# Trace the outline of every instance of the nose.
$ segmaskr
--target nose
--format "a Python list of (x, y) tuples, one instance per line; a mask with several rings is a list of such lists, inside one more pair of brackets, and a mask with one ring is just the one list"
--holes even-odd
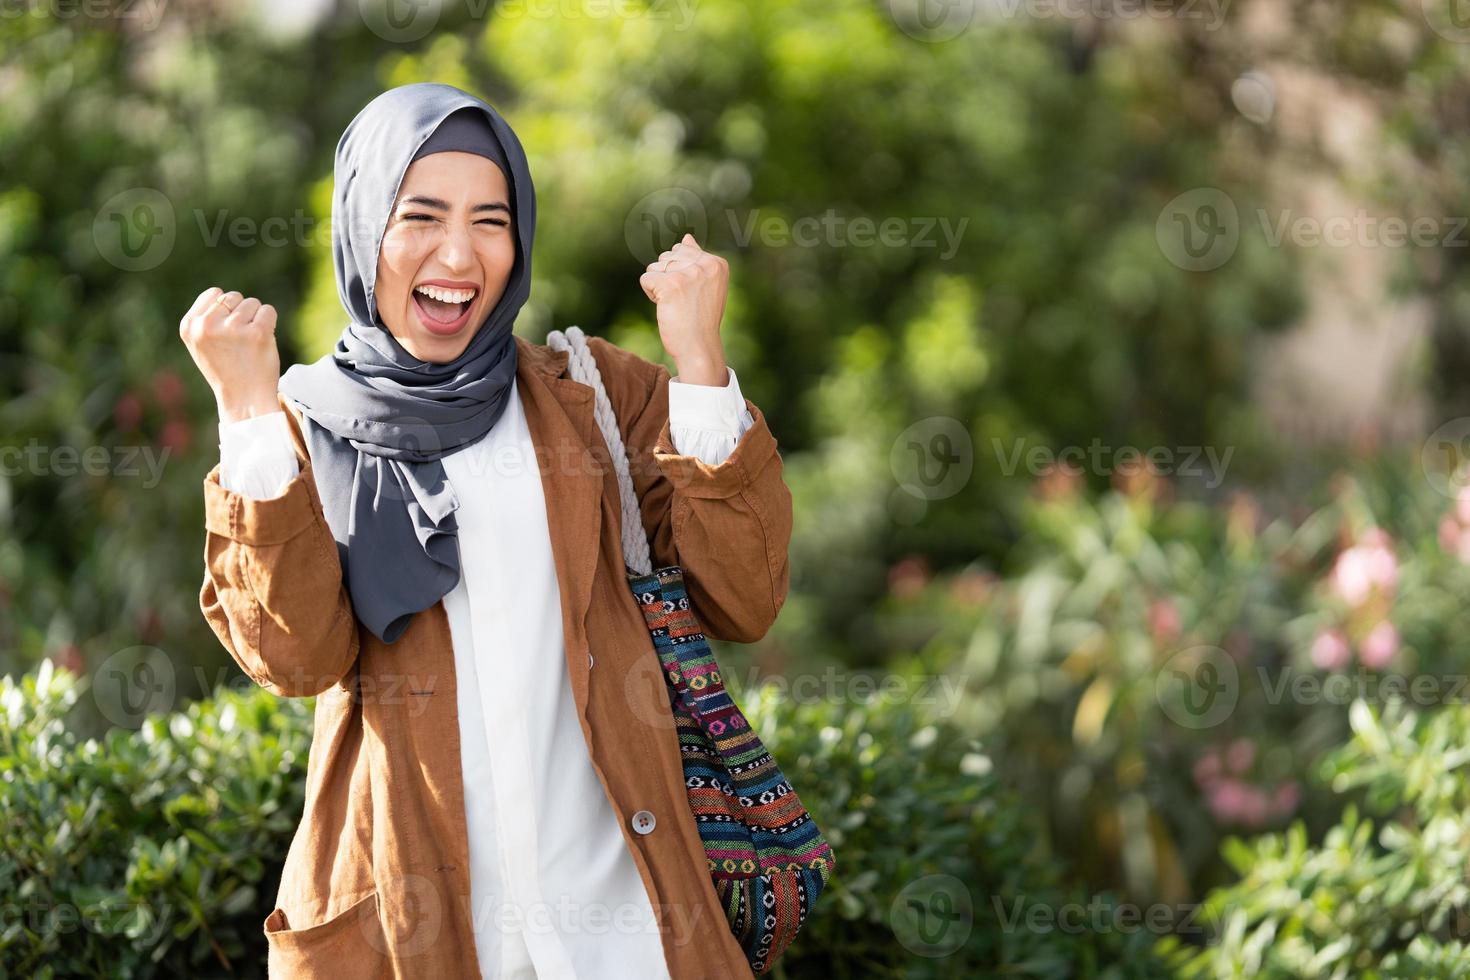
[(436, 252), (437, 258), (450, 274), (466, 272), (471, 268), (473, 261), (473, 245), (468, 226), (461, 222), (449, 221), (447, 225), (445, 234)]

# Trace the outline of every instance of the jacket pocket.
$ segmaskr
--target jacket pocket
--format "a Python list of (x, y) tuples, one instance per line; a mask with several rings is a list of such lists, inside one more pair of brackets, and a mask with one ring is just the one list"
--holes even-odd
[(338, 914), (320, 923), (302, 928), (290, 928), (285, 912), (278, 906), (265, 920), (264, 928), (268, 944), (268, 977), (286, 980), (391, 980), (394, 972), (387, 956), (386, 936), (379, 917), (377, 893), (373, 892)]

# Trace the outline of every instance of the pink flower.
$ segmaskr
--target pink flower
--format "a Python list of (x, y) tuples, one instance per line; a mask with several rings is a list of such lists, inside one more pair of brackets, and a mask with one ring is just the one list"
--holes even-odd
[(164, 447), (173, 452), (186, 452), (191, 442), (192, 427), (182, 419), (173, 419), (165, 423), (161, 433), (160, 441)]
[(1243, 791), (1241, 805), (1240, 822), (1252, 828), (1258, 828), (1267, 823), (1270, 818), (1270, 801), (1262, 790), (1254, 786), (1246, 785)]
[(958, 574), (951, 582), (949, 591), (952, 598), (965, 605), (980, 605), (987, 599), (996, 581), (996, 576), (991, 572), (974, 569), (966, 569)]
[(1390, 621), (1384, 620), (1372, 629), (1359, 646), (1359, 658), (1365, 666), (1374, 669), (1381, 669), (1391, 661), (1400, 647), (1400, 637), (1398, 631)]
[(1227, 779), (1217, 782), (1210, 790), (1207, 797), (1207, 803), (1217, 820), (1222, 823), (1234, 823), (1239, 820), (1244, 809), (1247, 786), (1238, 780)]
[(1459, 559), (1462, 563), (1470, 565), (1470, 527), (1456, 519), (1455, 515), (1447, 514), (1441, 519), (1439, 526), (1439, 542), (1443, 550)]
[(114, 411), (114, 424), (118, 430), (125, 432), (131, 431), (136, 428), (142, 417), (142, 404), (137, 395), (130, 391), (120, 396), (115, 404)]
[(910, 598), (922, 592), (930, 577), (928, 562), (924, 555), (904, 557), (889, 568), (889, 585), (891, 593), (901, 598)]
[(1265, 793), (1257, 787), (1235, 779), (1225, 779), (1215, 784), (1208, 793), (1207, 804), (1218, 821), (1227, 824), (1240, 824), (1252, 827), (1259, 827), (1265, 824), (1270, 817), (1271, 805)]
[(1358, 543), (1340, 553), (1331, 573), (1331, 583), (1334, 591), (1351, 606), (1357, 607), (1365, 603), (1375, 591), (1391, 592), (1397, 584), (1398, 566), (1388, 535), (1380, 529), (1371, 528), (1361, 536)]
[(1150, 630), (1157, 645), (1167, 645), (1179, 636), (1181, 628), (1181, 616), (1177, 606), (1171, 599), (1163, 598), (1151, 603), (1148, 611)]
[(1047, 501), (1069, 501), (1074, 499), (1081, 493), (1083, 482), (1082, 471), (1069, 463), (1051, 463), (1039, 476), (1034, 486), (1035, 491), (1040, 498)]
[(79, 648), (74, 643), (68, 643), (61, 646), (51, 657), (53, 661), (58, 667), (62, 667), (79, 677), (86, 673), (86, 665)]
[(1226, 778), (1213, 783), (1207, 788), (1206, 803), (1218, 822), (1259, 828), (1274, 820), (1291, 815), (1299, 805), (1300, 791), (1296, 783), (1290, 782), (1278, 785), (1273, 792), (1268, 793), (1265, 789), (1234, 778)]
[(1453, 514), (1447, 514), (1442, 517), (1438, 527), (1438, 536), (1440, 545), (1444, 551), (1453, 553), (1457, 550), (1462, 526)]
[(1339, 629), (1329, 629), (1320, 632), (1314, 640), (1311, 647), (1311, 660), (1320, 669), (1332, 671), (1342, 670), (1348, 665), (1351, 654), (1347, 639)]
[(157, 371), (152, 378), (152, 389), (155, 399), (166, 408), (176, 408), (183, 399), (186, 392), (185, 384), (176, 372), (168, 368), (164, 368)]
[(1197, 785), (1206, 789), (1220, 777), (1221, 771), (1220, 758), (1217, 752), (1211, 750), (1197, 760), (1193, 768), (1193, 774)]
[(1250, 769), (1255, 757), (1255, 746), (1249, 739), (1239, 738), (1234, 740), (1228, 748), (1226, 758), (1227, 764), (1231, 771), (1238, 774), (1243, 773)]
[(1288, 782), (1278, 785), (1274, 793), (1271, 805), (1272, 814), (1276, 819), (1291, 816), (1296, 810), (1300, 802), (1300, 788), (1296, 782)]
[(1456, 499), (1456, 512), (1459, 522), (1463, 524), (1470, 525), (1470, 484), (1465, 484), (1459, 489)]

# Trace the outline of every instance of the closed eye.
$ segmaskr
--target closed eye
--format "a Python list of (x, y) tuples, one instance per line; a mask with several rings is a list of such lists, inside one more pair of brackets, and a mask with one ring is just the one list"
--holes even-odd
[[(417, 222), (428, 222), (440, 220), (434, 216), (420, 213), (408, 213), (400, 216), (401, 220)], [(484, 218), (476, 221), (475, 224), (488, 224), (500, 227), (508, 227), (509, 221), (503, 218)]]

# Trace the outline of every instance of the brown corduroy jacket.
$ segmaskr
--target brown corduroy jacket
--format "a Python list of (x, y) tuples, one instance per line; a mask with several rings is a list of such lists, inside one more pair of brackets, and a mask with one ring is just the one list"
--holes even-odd
[[(287, 856), (275, 908), (265, 922), (271, 976), (365, 980), (380, 978), (480, 979), (475, 953), (451, 635), (443, 601), (416, 615), (398, 642), (385, 645), (356, 621), (294, 409), (282, 395), (301, 470), (278, 497), (260, 501), (224, 489), (216, 465), (205, 478), (206, 532), (202, 612), (230, 654), (256, 683), (282, 696), (317, 696), (303, 816)], [(517, 337), (519, 388), (542, 476), (563, 615), (566, 672), (590, 755), (659, 919), (667, 965), (674, 980), (722, 980), (753, 975), (723, 916), (686, 798), (677, 739), (645, 620), (625, 582), (616, 478), (594, 416), (593, 389), (566, 377), (567, 354)], [(676, 451), (669, 436), (668, 370), (596, 337), (589, 340), (631, 457), (630, 462), (656, 567), (678, 563), (708, 637), (753, 642), (768, 630), (787, 596), (792, 507), (775, 439), (758, 407), (746, 400), (755, 423), (718, 467)], [(636, 833), (630, 819), (644, 809), (656, 817), (652, 832)]]

